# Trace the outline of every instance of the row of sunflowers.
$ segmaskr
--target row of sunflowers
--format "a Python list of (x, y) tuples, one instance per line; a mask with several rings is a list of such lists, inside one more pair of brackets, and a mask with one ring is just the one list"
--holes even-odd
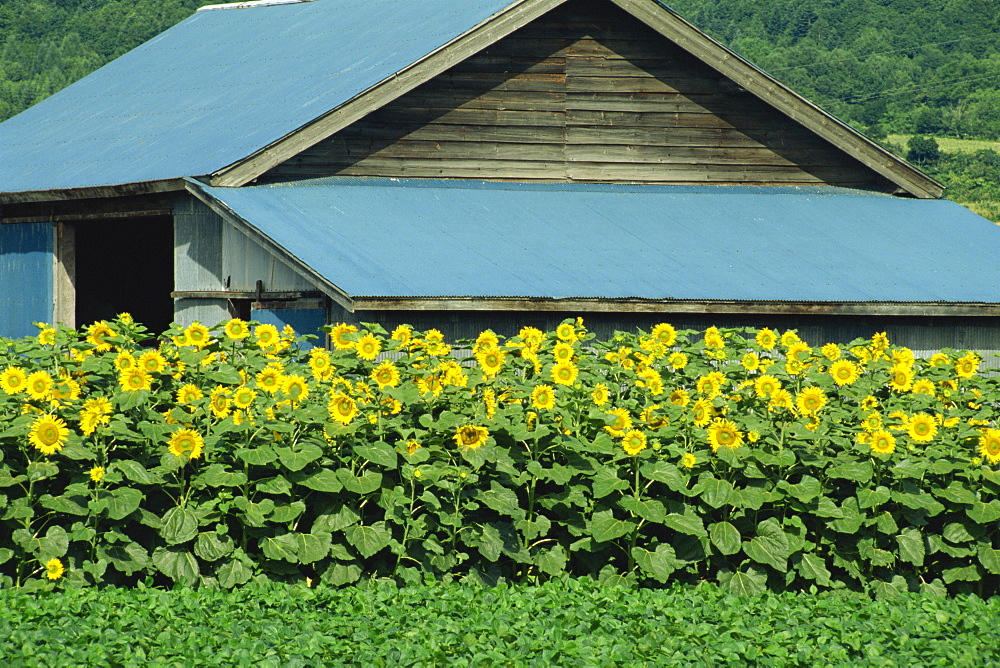
[(11, 538), (0, 538), (0, 571), (13, 583), (118, 581), (146, 573), (181, 581), (234, 585), (260, 573), (300, 576), (340, 584), (373, 572), (397, 575), (501, 572), (542, 578), (569, 569), (664, 581), (671, 577), (724, 577), (742, 588), (810, 581), (821, 586), (854, 586), (869, 581), (979, 587), (1000, 570), (995, 529), (983, 528), (1000, 515), (998, 382), (974, 352), (943, 350), (925, 359), (879, 335), (847, 345), (810, 346), (793, 331), (713, 328), (678, 332), (669, 324), (599, 342), (577, 318), (547, 333), (528, 326), (508, 338), (485, 330), (474, 341), (446, 341), (440, 331), (339, 324), (329, 328), (329, 346), (269, 325), (234, 319), (216, 326), (176, 326), (156, 339), (126, 314), (77, 330), (40, 325), (37, 337), (0, 341), (0, 488), (6, 488), (1, 519)]

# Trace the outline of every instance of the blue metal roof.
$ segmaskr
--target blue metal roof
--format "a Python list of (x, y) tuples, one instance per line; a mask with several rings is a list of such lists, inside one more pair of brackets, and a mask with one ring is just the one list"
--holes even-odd
[(237, 188), (217, 188), (195, 185), (352, 297), (447, 297), (615, 298), (851, 302), (1000, 302), (1000, 227), (950, 201), (909, 199), (833, 187), (640, 186), (575, 184), (527, 184), (461, 181), (329, 178), (286, 184)]
[(0, 125), (0, 193), (123, 184), (209, 174), (246, 157), (414, 63), (511, 4), (512, 0), (318, 0), (294, 4), (199, 12), (90, 75)]

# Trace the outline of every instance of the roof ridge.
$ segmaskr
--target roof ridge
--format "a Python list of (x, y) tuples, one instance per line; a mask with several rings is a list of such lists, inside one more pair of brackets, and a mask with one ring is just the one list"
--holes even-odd
[(208, 5), (198, 8), (196, 12), (210, 11), (215, 10), (245, 9), (257, 7), (291, 4), (296, 4), (306, 2), (311, 2), (314, 0), (251, 0), (246, 2), (242, 2), (221, 4)]

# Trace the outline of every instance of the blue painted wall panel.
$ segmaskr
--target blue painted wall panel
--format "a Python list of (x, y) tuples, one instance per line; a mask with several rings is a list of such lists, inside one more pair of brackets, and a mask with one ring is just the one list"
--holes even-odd
[(53, 273), (54, 225), (50, 223), (23, 223), (19, 224), (0, 224), (0, 336), (16, 338), (38, 333), (32, 322), (51, 322), (53, 315)]
[(280, 330), (290, 324), (298, 335), (315, 334), (320, 338), (301, 347), (308, 349), (315, 345), (323, 346), (327, 334), (319, 329), (326, 324), (326, 308), (265, 308), (263, 309), (251, 309), (251, 320), (255, 320), (265, 324), (272, 324)]

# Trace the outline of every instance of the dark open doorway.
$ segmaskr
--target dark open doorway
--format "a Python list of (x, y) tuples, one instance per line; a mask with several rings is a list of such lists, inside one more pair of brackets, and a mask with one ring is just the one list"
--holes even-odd
[(109, 221), (80, 223), (75, 226), (75, 313), (77, 326), (84, 326), (97, 320), (110, 320), (123, 311), (130, 313), (135, 321), (144, 325), (155, 335), (165, 331), (173, 319), (173, 302), (170, 295), (173, 285), (173, 224), (171, 216), (156, 216)]

